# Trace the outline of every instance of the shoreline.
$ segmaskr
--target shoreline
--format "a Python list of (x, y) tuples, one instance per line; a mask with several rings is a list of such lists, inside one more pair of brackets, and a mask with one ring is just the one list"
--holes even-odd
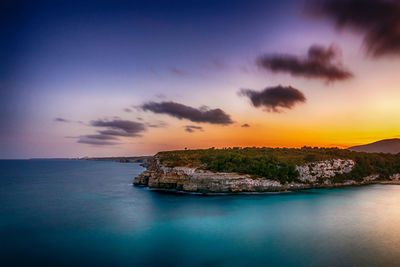
[(152, 190), (186, 193), (194, 193), (206, 195), (217, 194), (249, 194), (272, 193), (280, 193), (314, 189), (327, 189), (351, 186), (357, 186), (375, 184), (385, 184), (400, 185), (400, 173), (392, 174), (387, 180), (380, 179), (379, 174), (374, 174), (352, 181), (351, 176), (342, 182), (336, 182), (332, 179), (335, 175), (339, 175), (351, 172), (355, 165), (354, 161), (346, 159), (335, 159), (311, 163), (303, 166), (295, 166), (299, 173), (299, 177), (297, 181), (289, 181), (283, 182), (276, 179), (257, 178), (249, 174), (241, 174), (233, 172), (215, 172), (194, 167), (167, 167), (161, 164), (158, 156), (156, 155), (144, 171), (133, 180), (134, 186), (145, 186)]
[[(353, 180), (342, 183), (325, 184), (317, 183), (302, 183), (276, 184), (277, 182), (260, 178), (256, 179), (240, 178), (238, 180), (247, 180), (248, 184), (244, 183), (245, 188), (231, 187), (228, 190), (224, 189), (218, 190), (212, 189), (205, 186), (199, 188), (197, 183), (204, 185), (204, 182), (212, 184), (214, 182), (212, 177), (209, 181), (201, 181), (189, 179), (191, 181), (181, 181), (182, 177), (176, 177), (171, 181), (165, 181), (161, 182), (159, 178), (153, 179), (157, 181), (148, 182), (150, 177), (146, 177), (143, 181), (143, 174), (148, 173), (145, 171), (133, 180), (133, 185), (139, 187), (145, 187), (150, 190), (185, 194), (206, 195), (222, 195), (245, 194), (262, 194), (283, 193), (287, 193), (305, 190), (318, 189), (331, 189), (349, 187), (353, 187), (379, 184), (382, 185), (400, 185), (400, 180), (366, 180), (361, 182), (357, 182)], [(268, 186), (260, 186), (263, 182), (267, 182)], [(251, 182), (258, 184), (258, 186), (252, 186)], [(215, 173), (217, 178), (222, 173)], [(241, 176), (237, 174), (232, 174), (239, 177)], [(167, 180), (171, 178), (172, 177), (168, 177)], [(190, 190), (185, 190), (186, 188)]]
[(304, 188), (295, 188), (291, 190), (269, 191), (262, 191), (256, 192), (258, 191), (250, 192), (252, 191), (245, 192), (247, 191), (235, 192), (194, 192), (174, 189), (160, 188), (152, 188), (145, 185), (138, 185), (132, 184), (133, 186), (146, 189), (151, 191), (163, 193), (170, 193), (175, 194), (205, 196), (213, 196), (236, 195), (268, 195), (283, 194), (287, 194), (316, 189), (335, 189), (342, 188), (357, 187), (375, 185), (400, 185), (400, 181), (376, 181), (374, 182), (365, 182), (354, 184), (342, 184), (326, 185), (322, 185), (318, 186), (317, 184), (310, 187)]

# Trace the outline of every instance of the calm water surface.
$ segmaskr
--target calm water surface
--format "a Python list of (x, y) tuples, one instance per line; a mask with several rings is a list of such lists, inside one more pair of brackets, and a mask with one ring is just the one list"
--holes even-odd
[(245, 266), (259, 265), (270, 266), (400, 266), (400, 185), (378, 185), (326, 190), (315, 190), (293, 193), (253, 195), (231, 195), (209, 196), (163, 193), (131, 186), (132, 178), (144, 169), (137, 164), (109, 162), (46, 160), (28, 160), (24, 161), (0, 161), (0, 265), (107, 265), (166, 266), (170, 265), (187, 266)]

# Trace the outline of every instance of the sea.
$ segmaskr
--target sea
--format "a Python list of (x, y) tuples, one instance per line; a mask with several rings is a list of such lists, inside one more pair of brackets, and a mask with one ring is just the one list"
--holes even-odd
[(145, 169), (137, 163), (122, 163), (107, 161), (69, 160), (0, 160), (0, 266), (400, 266), (400, 185), (374, 185), (329, 189), (321, 189), (282, 193), (210, 195), (176, 193), (151, 190), (145, 187), (132, 186), (132, 179)]

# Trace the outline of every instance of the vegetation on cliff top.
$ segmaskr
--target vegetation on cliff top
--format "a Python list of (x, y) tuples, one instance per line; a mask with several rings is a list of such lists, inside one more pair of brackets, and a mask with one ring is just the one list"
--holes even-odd
[(300, 149), (292, 148), (253, 148), (237, 148), (186, 150), (161, 152), (157, 154), (163, 166), (172, 167), (183, 166), (200, 168), (217, 172), (233, 172), (252, 175), (256, 177), (262, 177), (268, 179), (277, 180), (284, 183), (298, 180), (299, 173), (295, 168), (296, 165), (302, 165), (313, 162), (335, 159), (350, 159), (355, 160), (356, 164), (352, 172), (334, 177), (334, 182), (342, 182), (349, 179), (359, 181), (364, 177), (374, 174), (379, 174), (381, 179), (387, 179), (391, 175), (395, 173), (400, 173), (400, 154), (367, 153), (357, 152), (335, 148), (318, 148), (304, 147)]

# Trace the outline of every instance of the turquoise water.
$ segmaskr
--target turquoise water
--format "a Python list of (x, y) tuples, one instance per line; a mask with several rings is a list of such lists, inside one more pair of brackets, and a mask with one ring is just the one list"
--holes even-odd
[(315, 190), (293, 193), (250, 195), (229, 195), (213, 196), (191, 195), (158, 192), (131, 186), (132, 178), (144, 170), (138, 164), (88, 161), (27, 160), (23, 161), (0, 161), (0, 265), (50, 265), (183, 266), (350, 266), (400, 266), (400, 185), (378, 185), (327, 190)]

